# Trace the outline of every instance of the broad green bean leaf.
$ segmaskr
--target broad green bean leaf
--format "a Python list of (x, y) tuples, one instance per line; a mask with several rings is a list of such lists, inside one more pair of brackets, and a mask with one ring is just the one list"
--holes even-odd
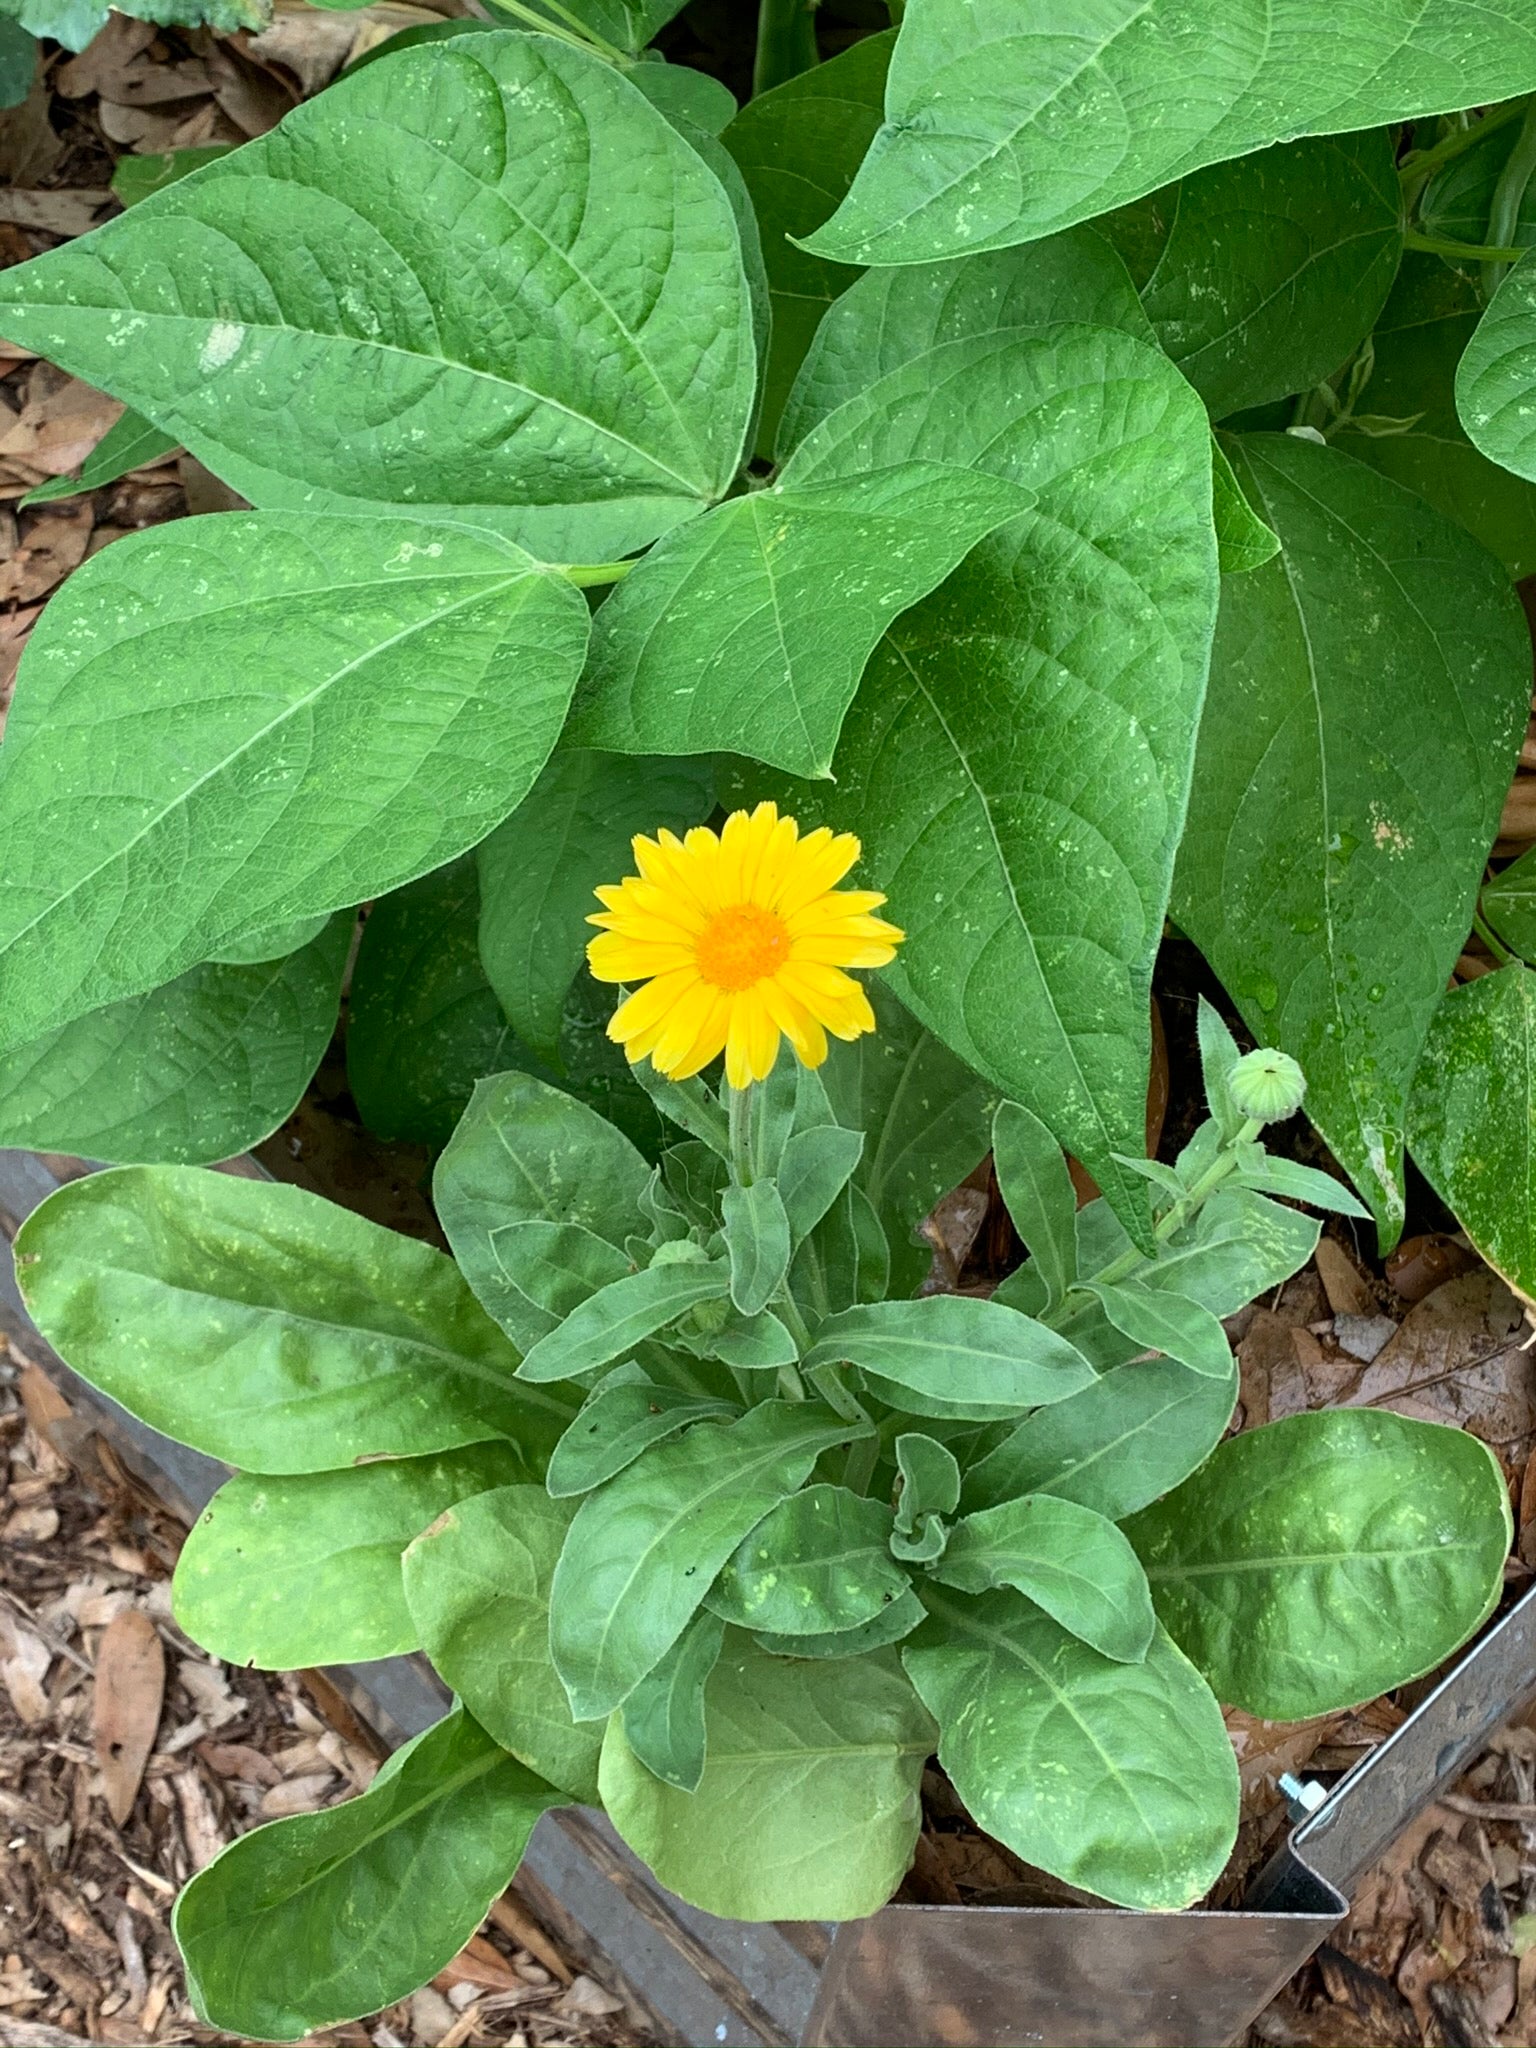
[(482, 838), (527, 792), (556, 738), (586, 647), (587, 609), (574, 588), (495, 536), (404, 521), (242, 513), (178, 522), (129, 536), (76, 571), (27, 645), (0, 770), (0, 836), (13, 851), (0, 930), (0, 1037), (7, 1044), (163, 982), (242, 938), (288, 919), (349, 907), (437, 866)]
[(1000, 1104), (993, 1123), (993, 1158), (1002, 1197), (1045, 1290), (1044, 1307), (1055, 1306), (1076, 1279), (1076, 1195), (1061, 1147), (1038, 1117), (1016, 1102)]
[(909, 0), (886, 84), (885, 120), (839, 212), (807, 244), (815, 253), (851, 263), (903, 264), (1025, 242), (1122, 205), (1200, 168), (1308, 134), (1340, 133), (1416, 116), (1487, 104), (1536, 87), (1536, 31), (1520, 0), (1443, 0), (1412, 11), (1356, 0), (1325, 9), (1315, 0), (1279, 0), (1234, 11), (1227, 0), (1113, 0), (1063, 9), (1058, 0), (989, 0), (959, 9), (946, 0)]
[(1283, 1157), (1260, 1152), (1258, 1158), (1240, 1165), (1233, 1177), (1235, 1185), (1301, 1202), (1368, 1221), (1369, 1213), (1342, 1184), (1331, 1175)]
[[(323, 914), (289, 920), (249, 933), (221, 948), (213, 962), (219, 965), (256, 965), (278, 960), (308, 945), (326, 926), (330, 919)], [(346, 928), (350, 934), (350, 919)]]
[(517, 1305), (518, 1325), (545, 1336), (573, 1309), (597, 1291), (629, 1275), (632, 1269), (628, 1255), (582, 1224), (529, 1218), (501, 1225), (495, 1233), (495, 1255), (499, 1274), (522, 1299)]
[(511, 34), (466, 36), (365, 67), (292, 112), (274, 132), (147, 199), (122, 218), (7, 276), (0, 290), (0, 325), (13, 341), (35, 334), (60, 366), (114, 391), (257, 505), (374, 512), (387, 504), (503, 530), (545, 560), (599, 562), (639, 546), (724, 493), (737, 466), (757, 376), (737, 224), (724, 190), (690, 145), (611, 65), (547, 37)]
[(1113, 1155), (1144, 1150), (1150, 980), (1187, 793), (1217, 590), (1208, 423), (1196, 397), (1159, 351), (1121, 331), (1063, 326), (946, 343), (891, 373), (814, 428), (791, 461), (796, 481), (851, 466), (916, 458), (974, 462), (1034, 488), (1039, 508), (976, 549), (940, 590), (899, 618), (868, 665), (835, 757), (836, 790), (818, 794), (817, 815), (862, 837), (865, 869), (909, 937), (888, 976), (897, 995), (971, 1067), (1042, 1117), (1139, 1231), (1145, 1229), (1146, 1193)]
[(1482, 914), (1498, 936), (1525, 960), (1536, 963), (1536, 850), (1530, 849), (1484, 886), (1480, 900)]
[(578, 1719), (600, 1719), (623, 1700), (674, 1644), (739, 1542), (769, 1510), (803, 1483), (820, 1453), (857, 1432), (817, 1404), (770, 1401), (723, 1427), (699, 1429), (657, 1447), (581, 1502), (554, 1579), (550, 1637), (555, 1661)]
[(861, 1368), (885, 1401), (910, 1412), (979, 1420), (1004, 1420), (1030, 1408), (1060, 1401), (1092, 1382), (1093, 1368), (1073, 1346), (1043, 1324), (991, 1301), (956, 1295), (937, 1295), (914, 1301), (892, 1301), (854, 1306), (824, 1321), (806, 1358), (807, 1366), (846, 1361)]
[[(1456, 413), (1456, 370), (1483, 312), (1484, 300), (1476, 277), (1428, 255), (1409, 253), (1372, 336), (1372, 371), (1357, 406), (1366, 417), (1360, 425), (1347, 416), (1330, 437), (1339, 448), (1417, 493), (1472, 534), (1502, 560), (1512, 580), (1536, 572), (1536, 492), (1524, 475), (1513, 475), (1474, 446)], [(1472, 240), (1486, 233), (1487, 205)]]
[(379, 1137), (439, 1148), (448, 1142), (479, 1081), (513, 1067), (536, 1068), (535, 1060), (515, 1036), (482, 969), (478, 949), (479, 899), (474, 855), (466, 855), (383, 898), (368, 915), (354, 968), (348, 1008), (346, 1054), (348, 1083), (363, 1123)]
[(176, 449), (177, 443), (134, 412), (125, 411), (86, 458), (78, 478), (56, 477), (31, 489), (19, 502), (19, 509), (74, 496), (117, 481), (134, 469), (151, 466)]
[(836, 1044), (821, 1074), (837, 1122), (866, 1136), (855, 1178), (878, 1214), (891, 1250), (890, 1292), (913, 1294), (929, 1269), (933, 1250), (918, 1230), (939, 1197), (953, 1189), (984, 1158), (997, 1091), (962, 1063), (893, 996), (882, 977), (867, 986), (879, 1028), (850, 1044)]
[[(718, 78), (684, 64), (674, 64), (659, 60), (632, 67), (626, 76), (698, 149), (702, 138), (712, 142), (739, 111), (735, 96)], [(740, 183), (749, 216), (752, 203), (734, 161), (723, 150), (719, 152), (735, 181)], [(704, 157), (730, 194), (731, 185), (715, 152)], [(762, 286), (766, 296), (766, 277)]]
[(1147, 1658), (1157, 1622), (1144, 1570), (1128, 1540), (1112, 1522), (1075, 1502), (1040, 1493), (1005, 1502), (966, 1517), (952, 1528), (942, 1557), (929, 1568), (934, 1578), (972, 1595), (1008, 1585), (1027, 1596), (1074, 1636), (1110, 1659), (1135, 1665)]
[(714, 1612), (699, 1609), (670, 1651), (625, 1700), (619, 1710), (626, 1744), (635, 1758), (658, 1779), (687, 1793), (697, 1790), (706, 1760), (705, 1688), (724, 1644), (725, 1623)]
[(234, 1157), (269, 1136), (295, 1108), (333, 1035), (353, 920), (345, 914), (327, 921), (322, 934), (291, 955), (254, 966), (201, 965), (167, 985), (89, 1013), (0, 1056), (0, 1143), (119, 1163), (202, 1163)]
[(772, 305), (772, 328), (757, 451), (770, 455), (781, 408), (822, 314), (857, 274), (847, 266), (809, 255), (792, 240), (822, 223), (846, 193), (863, 154), (879, 127), (881, 95), (894, 35), (881, 33), (862, 38), (848, 49), (770, 91), (754, 96), (721, 133), (721, 140), (742, 171), (758, 219)]
[(952, 1451), (944, 1444), (918, 1431), (898, 1435), (894, 1445), (901, 1486), (897, 1502), (896, 1527), (903, 1533), (912, 1533), (922, 1515), (950, 1516), (959, 1504), (961, 1487), (960, 1467)]
[(1414, 1161), (1452, 1211), (1477, 1249), (1526, 1301), (1536, 1298), (1536, 1084), (1536, 974), (1517, 962), (1453, 990), (1444, 997), (1431, 1027), (1410, 1100), (1408, 1135)]
[(458, 1501), (419, 1534), (404, 1553), (403, 1591), (417, 1636), (439, 1673), (493, 1738), (523, 1763), (577, 1800), (594, 1800), (600, 1730), (574, 1722), (549, 1650), (549, 1589), (572, 1511), (533, 1485), (502, 1485)]
[(1536, 480), (1536, 433), (1531, 429), (1532, 390), (1536, 383), (1536, 254), (1526, 254), (1502, 280), (1462, 355), (1455, 376), (1456, 410), (1468, 436), (1480, 453), (1521, 479)]
[(15, 107), (27, 99), (38, 68), (40, 54), (36, 38), (15, 19), (7, 15), (0, 15), (0, 109)]
[(1146, 1910), (1179, 1910), (1201, 1897), (1220, 1873), (1234, 1842), (1239, 1812), (1238, 1771), (1219, 1706), (1202, 1677), (1161, 1628), (1142, 1663), (1116, 1662), (1080, 1642), (1037, 1606), (1010, 1589), (969, 1597), (932, 1588), (925, 1594), (931, 1617), (901, 1650), (909, 1676), (940, 1726), (939, 1759), (976, 1824), (1027, 1861), (1118, 1905)]
[(823, 1125), (795, 1132), (787, 1142), (778, 1175), (778, 1185), (794, 1243), (801, 1243), (824, 1217), (858, 1166), (866, 1140), (863, 1132), (834, 1125)]
[(230, 154), (235, 144), (212, 144), (184, 148), (162, 153), (133, 154), (120, 157), (112, 173), (111, 188), (125, 208), (133, 206), (205, 165)]
[(1146, 1566), (1159, 1619), (1226, 1702), (1269, 1720), (1299, 1719), (1358, 1704), (1435, 1668), (1487, 1618), (1498, 1601), (1512, 1530), (1508, 1495), (1497, 1459), (1482, 1442), (1461, 1430), (1376, 1410), (1343, 1408), (1293, 1416), (1231, 1438), (1175, 1492), (1133, 1520), (1126, 1531)]
[(1199, 1374), (1225, 1384), (1230, 1377), (1233, 1352), (1220, 1320), (1201, 1304), (1168, 1288), (1143, 1288), (1130, 1281), (1114, 1285), (1092, 1280), (1083, 1283), (1098, 1301), (1110, 1323), (1142, 1349), (1162, 1353)]
[(452, 1504), (525, 1475), (522, 1461), (510, 1444), (482, 1444), (432, 1457), (380, 1460), (354, 1470), (273, 1477), (241, 1473), (221, 1487), (188, 1534), (173, 1577), (173, 1608), (178, 1624), (210, 1653), (236, 1665), (281, 1670), (384, 1657), (417, 1649), (423, 1641), (406, 1605), (400, 1559), (413, 1538)]
[(1123, 259), (1098, 230), (1083, 227), (1022, 250), (1000, 251), (953, 261), (871, 271), (854, 281), (822, 318), (785, 408), (777, 445), (780, 458), (785, 458), (815, 425), (882, 376), (947, 343), (1068, 321), (1121, 329), (1151, 343), (1157, 340)]
[(651, 1447), (679, 1435), (699, 1419), (726, 1420), (738, 1411), (728, 1402), (651, 1382), (640, 1375), (631, 1379), (614, 1376), (593, 1392), (551, 1453), (546, 1479), (550, 1496), (561, 1498), (589, 1492), (629, 1466)]
[(1002, 1505), (1021, 1495), (1044, 1494), (1077, 1503), (1115, 1522), (1141, 1508), (1197, 1470), (1224, 1436), (1237, 1403), (1238, 1377), (1234, 1361), (1225, 1383), (1190, 1372), (1170, 1358), (1116, 1365), (1081, 1392), (1029, 1416), (964, 1475), (963, 1505), (970, 1511)]
[(546, 1332), (546, 1315), (529, 1316), (529, 1302), (500, 1260), (497, 1241), (507, 1227), (529, 1220), (580, 1224), (618, 1249), (640, 1219), (640, 1201), (651, 1173), (645, 1159), (620, 1132), (590, 1108), (528, 1074), (513, 1071), (479, 1083), (469, 1108), (438, 1161), (433, 1178), (434, 1206), (461, 1272), (486, 1308), (525, 1349)]
[(1103, 227), (1130, 263), (1147, 314), (1166, 351), (1201, 395), (1214, 419), (1313, 387), (1344, 364), (1371, 328), (1391, 288), (1403, 248), (1402, 201), (1392, 138), (1384, 127), (1362, 133), (1311, 138), (1211, 166), (1145, 197), (1129, 214), (1112, 217)]
[(775, 1298), (787, 1275), (791, 1252), (790, 1227), (784, 1204), (773, 1180), (759, 1180), (746, 1187), (730, 1185), (722, 1195), (722, 1213), (730, 1271), (730, 1299), (743, 1317), (756, 1317)]
[(658, 1264), (609, 1283), (572, 1309), (527, 1352), (518, 1370), (520, 1379), (542, 1383), (572, 1378), (627, 1355), (639, 1344), (703, 1302), (725, 1299), (730, 1285), (730, 1270), (724, 1262), (699, 1259), (697, 1263)]
[(1280, 543), (1277, 535), (1253, 511), (1241, 489), (1218, 437), (1212, 436), (1213, 492), (1212, 511), (1217, 540), (1220, 571), (1223, 575), (1244, 573), (1261, 566), (1279, 552)]
[(479, 949), (485, 972), (507, 1017), (525, 1044), (550, 1064), (558, 1064), (561, 1029), (568, 995), (582, 965), (596, 885), (616, 882), (633, 867), (631, 837), (666, 827), (680, 833), (707, 817), (714, 804), (709, 762), (631, 758), (561, 747), (518, 808), (477, 850), (480, 882)]
[(321, 1472), (384, 1456), (415, 1456), (508, 1437), (532, 1462), (544, 1458), (575, 1409), (569, 1397), (518, 1384), (517, 1353), (476, 1302), (450, 1258), (297, 1188), (182, 1167), (123, 1167), (68, 1183), (38, 1208), (17, 1236), (18, 1280), (29, 1311), (44, 1335), (79, 1374), (150, 1426), (251, 1472)]
[(706, 1339), (710, 1355), (735, 1370), (772, 1370), (797, 1361), (799, 1354), (794, 1338), (777, 1316), (765, 1311), (748, 1319), (734, 1319)]
[[(558, 29), (570, 29), (572, 16), (602, 40), (631, 56), (642, 51), (662, 27), (680, 12), (685, 0), (564, 0), (559, 8), (546, 7), (541, 0), (526, 0), (537, 12), (548, 16)], [(502, 13), (494, 0), (489, 0), (492, 14)], [(510, 22), (516, 17), (502, 16)]]
[(884, 1906), (908, 1866), (920, 1824), (919, 1783), (935, 1734), (930, 1720), (891, 1654), (801, 1663), (774, 1657), (732, 1638), (705, 1687), (707, 1758), (698, 1787), (691, 1795), (661, 1783), (640, 1765), (625, 1741), (619, 1717), (609, 1723), (599, 1772), (604, 1809), (622, 1837), (670, 1890), (709, 1913), (731, 1918), (859, 1918)]
[(461, 1708), (395, 1753), (362, 1796), (332, 1808), (275, 1822), (241, 1836), (192, 1879), (175, 1904), (173, 1926), (195, 2011), (205, 2023), (243, 2038), (296, 2041), (316, 2027), (351, 2020), (400, 2000), (446, 1965), (468, 1941), (517, 1868), (536, 1819), (563, 1796), (499, 1747)]
[(850, 1630), (874, 1619), (908, 1588), (907, 1578), (888, 1553), (893, 1520), (889, 1506), (832, 1484), (814, 1484), (778, 1503), (746, 1536), (721, 1571), (706, 1599), (711, 1610), (735, 1625), (769, 1634), (826, 1634)]
[(922, 1622), (926, 1610), (910, 1586), (873, 1619), (845, 1632), (813, 1635), (761, 1634), (753, 1637), (759, 1647), (778, 1657), (805, 1659), (855, 1658), (885, 1647), (902, 1639)]
[(729, 501), (662, 540), (605, 602), (595, 624), (592, 656), (573, 712), (571, 734), (578, 744), (638, 753), (737, 751), (803, 777), (826, 777), (841, 725), (871, 651), (896, 615), (935, 588), (984, 536), (1031, 508), (1034, 494), (1009, 480), (932, 462), (909, 461), (799, 488), (788, 479)]
[(1284, 435), (1254, 435), (1233, 443), (1243, 484), (1283, 540), (1282, 558), (1225, 585), (1187, 827), (1180, 852), (1174, 915), (1213, 965), (1258, 1039), (1299, 1059), (1307, 1080), (1306, 1111), (1372, 1208), (1383, 1248), (1395, 1243), (1403, 1221), (1402, 1134), (1409, 1086), (1430, 1022), (1464, 938), (1530, 709), (1530, 639), (1523, 613), (1498, 564), (1475, 542), (1412, 495), (1335, 450)]

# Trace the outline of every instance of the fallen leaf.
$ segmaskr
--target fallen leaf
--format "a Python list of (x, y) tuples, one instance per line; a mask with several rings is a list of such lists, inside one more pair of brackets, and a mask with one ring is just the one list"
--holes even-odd
[(13, 189), (0, 192), (0, 220), (22, 228), (41, 230), (68, 238), (86, 233), (105, 219), (109, 210), (116, 212), (118, 204), (114, 194), (108, 188), (85, 188), (54, 190)]
[(50, 1708), (43, 1684), (52, 1661), (52, 1650), (42, 1638), (0, 1609), (0, 1677), (16, 1713), (24, 1726), (38, 1726), (49, 1717)]
[(77, 502), (44, 509), (31, 516), (23, 532), (20, 546), (7, 562), (0, 564), (0, 602), (30, 603), (48, 594), (84, 559), (93, 524), (92, 510), (88, 502)]
[(208, 1791), (195, 1767), (172, 1775), (170, 1781), (177, 1803), (189, 1857), (194, 1870), (201, 1870), (211, 1863), (225, 1845), (226, 1837), (218, 1822)]
[(1349, 1255), (1337, 1240), (1326, 1236), (1319, 1241), (1315, 1256), (1316, 1267), (1334, 1315), (1367, 1316), (1375, 1312), (1376, 1304), (1367, 1282)]
[(109, 1811), (119, 1827), (129, 1817), (157, 1731), (165, 1687), (165, 1655), (159, 1634), (147, 1616), (134, 1607), (117, 1614), (104, 1630), (97, 1649), (93, 1711), (93, 1738)]
[(74, 99), (103, 94), (112, 97), (118, 84), (159, 33), (153, 23), (114, 12), (85, 50), (66, 59), (53, 74), (52, 85), (64, 97)]
[(316, 1811), (326, 1804), (327, 1794), (335, 1787), (336, 1773), (326, 1770), (285, 1779), (268, 1790), (260, 1800), (259, 1811), (266, 1818), (284, 1817)]
[(431, 1981), (439, 1991), (446, 1992), (459, 1985), (469, 1985), (483, 1990), (496, 1991), (517, 1990), (523, 1983), (505, 1957), (478, 1933)]
[(1366, 1370), (1347, 1405), (1387, 1407), (1399, 1413), (1469, 1429), (1485, 1441), (1523, 1463), (1536, 1429), (1536, 1356), (1521, 1349), (1527, 1330), (1519, 1301), (1499, 1277), (1482, 1266), (1443, 1284), (1412, 1309), (1396, 1334)]

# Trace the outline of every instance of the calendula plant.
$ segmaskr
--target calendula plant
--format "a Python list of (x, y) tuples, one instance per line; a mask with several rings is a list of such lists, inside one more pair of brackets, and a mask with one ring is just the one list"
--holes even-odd
[[(1213, 1009), (1200, 1018), (1209, 1116), (1173, 1166), (1130, 1162), (1152, 1185), (1152, 1247), (1141, 1250), (1102, 1199), (1079, 1212), (1064, 1156), (1040, 1120), (1018, 1103), (981, 1104), (954, 1062), (906, 1025), (884, 1044), (868, 994), (847, 970), (887, 964), (902, 941), (877, 892), (839, 889), (859, 844), (762, 806), (710, 828), (635, 840), (638, 874), (601, 890), (592, 972), (634, 986), (610, 1021), (668, 1126), (657, 1164), (574, 1097), (523, 1071), (483, 1081), (438, 1162), (433, 1194), (455, 1261), (296, 1190), (179, 1167), (121, 1168), (66, 1185), (22, 1229), (17, 1263), (31, 1313), (76, 1369), (148, 1421), (242, 1467), (195, 1525), (172, 1585), (180, 1624), (223, 1658), (277, 1668), (426, 1648), (457, 1704), (344, 1807), (271, 1824), (239, 1839), (183, 1891), (174, 1919), (197, 2006), (216, 2025), (277, 2040), (391, 2003), (445, 1964), (513, 1874), (536, 1816), (560, 1802), (600, 1802), (627, 1843), (683, 1898), (725, 1917), (847, 1918), (876, 1911), (900, 1884), (920, 1828), (919, 1778), (934, 1752), (976, 1821), (1027, 1860), (1127, 1907), (1181, 1908), (1214, 1883), (1237, 1834), (1239, 1782), (1220, 1702), (1276, 1719), (1325, 1713), (1431, 1669), (1492, 1611), (1511, 1534), (1507, 1492), (1493, 1454), (1462, 1432), (1367, 1409), (1300, 1415), (1224, 1441), (1238, 1390), (1221, 1318), (1307, 1261), (1320, 1227), (1292, 1202), (1365, 1213), (1331, 1177), (1265, 1152), (1262, 1129), (1299, 1107), (1303, 1078), (1283, 1052), (1240, 1054)], [(903, 1294), (916, 1221), (952, 1171), (928, 1121), (937, 1102), (966, 1122), (986, 1110), (1002, 1192), (1032, 1256), (992, 1297)], [(696, 1077), (724, 1053), (718, 1092)]]
[[(1499, 1270), (1536, 1294), (1524, 1160), (1536, 1130), (1536, 941), (1523, 862), (1482, 883), (1530, 711), (1531, 643), (1513, 581), (1536, 570), (1536, 41), (1525, 0), (1268, 0), (914, 0), (879, 34), (827, 0), (828, 62), (803, 5), (762, 0), (747, 104), (691, 66), (678, 0), (492, 0), (494, 17), (412, 28), (247, 147), (119, 176), (123, 216), (0, 277), (0, 332), (124, 401), (80, 481), (94, 487), (181, 444), (250, 506), (120, 537), (71, 576), (31, 633), (0, 758), (0, 1139), (118, 1165), (49, 1202), (21, 1240), (28, 1299), (65, 1356), (147, 1420), (240, 1468), (187, 1549), (177, 1595), (186, 1624), (228, 1656), (291, 1665), (426, 1646), (462, 1703), (350, 1806), (245, 1837), (188, 1890), (178, 1921), (201, 2009), (235, 2031), (278, 2036), (376, 2005), (426, 1976), (473, 1927), (545, 1804), (591, 1798), (686, 1896), (729, 1913), (859, 1914), (891, 1894), (912, 1844), (920, 1763), (936, 1750), (978, 1820), (1028, 1859), (1120, 1903), (1169, 1908), (1200, 1896), (1231, 1841), (1236, 1786), (1216, 1700), (1284, 1716), (1364, 1697), (1445, 1655), (1489, 1608), (1508, 1522), (1495, 1467), (1475, 1441), (1375, 1412), (1303, 1416), (1222, 1443), (1236, 1394), (1218, 1319), (1297, 1270), (1318, 1229), (1295, 1205), (1355, 1199), (1261, 1144), (1298, 1095), (1389, 1248), (1404, 1224), (1407, 1147)], [(204, 1172), (282, 1125), (332, 1042), (361, 904), (369, 905), (346, 1008), (346, 1082), (370, 1130), (438, 1153), (434, 1201), (455, 1260), (295, 1190)], [(1202, 1025), (1210, 1118), (1174, 1165), (1144, 1158), (1152, 966), (1170, 914), (1222, 980), (1262, 1052)], [(1030, 1260), (991, 1299), (925, 1298), (917, 1222), (991, 1149)], [(1474, 917), (1499, 971), (1446, 994)], [(1103, 1190), (1074, 1217), (1064, 1152)], [(582, 921), (602, 884), (604, 923), (585, 972)]]

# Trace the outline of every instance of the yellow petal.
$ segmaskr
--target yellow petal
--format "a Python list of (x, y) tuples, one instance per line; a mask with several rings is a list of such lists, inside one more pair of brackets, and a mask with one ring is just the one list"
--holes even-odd
[(657, 1025), (664, 1027), (693, 992), (704, 987), (694, 970), (684, 969), (660, 976), (632, 994), (620, 1005), (609, 1025), (609, 1036), (622, 1044)]

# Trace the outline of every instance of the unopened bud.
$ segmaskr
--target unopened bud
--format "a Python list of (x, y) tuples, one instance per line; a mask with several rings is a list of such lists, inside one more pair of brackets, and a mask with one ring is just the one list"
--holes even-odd
[(1232, 1104), (1244, 1118), (1266, 1124), (1289, 1117), (1300, 1107), (1307, 1087), (1301, 1067), (1290, 1055), (1276, 1049), (1260, 1048), (1241, 1057), (1228, 1072), (1227, 1085)]

